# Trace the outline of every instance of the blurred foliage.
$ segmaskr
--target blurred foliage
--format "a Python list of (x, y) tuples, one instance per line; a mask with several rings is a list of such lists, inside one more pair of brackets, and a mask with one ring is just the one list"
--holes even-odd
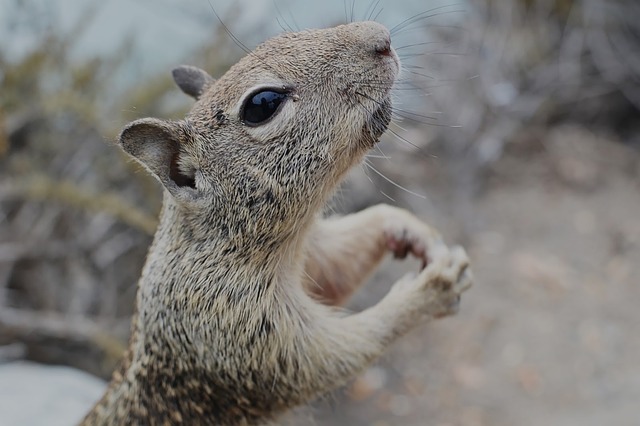
[[(0, 345), (17, 341), (23, 344), (25, 357), (45, 362), (67, 363), (105, 377), (109, 375), (126, 339), (137, 279), (154, 230), (161, 200), (161, 188), (135, 163), (124, 156), (112, 143), (118, 131), (127, 121), (144, 116), (178, 117), (184, 114), (192, 101), (175, 89), (167, 70), (127, 85), (121, 91), (119, 80), (134, 52), (134, 40), (129, 36), (112, 55), (76, 59), (74, 49), (99, 9), (100, 2), (93, 2), (75, 26), (66, 32), (61, 32), (46, 14), (35, 13), (36, 2), (16, 1), (11, 19), (33, 31), (39, 41), (32, 50), (17, 58), (9, 58), (6, 49), (12, 40), (3, 40), (0, 46), (0, 308)], [(239, 56), (228, 39), (215, 28), (215, 43), (194, 51), (199, 66), (218, 72)]]
[(503, 149), (522, 132), (533, 126), (546, 126), (563, 121), (583, 125), (597, 132), (610, 132), (629, 144), (640, 144), (638, 138), (640, 107), (640, 4), (633, 0), (606, 2), (586, 0), (517, 0), (508, 2), (482, 0), (471, 3), (463, 27), (439, 29), (431, 34), (439, 42), (456, 40), (459, 56), (454, 60), (445, 56), (425, 55), (424, 67), (446, 80), (455, 82), (440, 90), (429, 90), (433, 101), (448, 116), (462, 125), (462, 129), (438, 129), (444, 146), (458, 153), (464, 153), (466, 160), (478, 165), (472, 173), (500, 158)]
[[(473, 201), (486, 189), (487, 177), (506, 150), (522, 141), (532, 139), (522, 136), (529, 133), (544, 134), (549, 127), (565, 124), (576, 125), (628, 145), (640, 147), (640, 3), (634, 0), (606, 2), (594, 0), (475, 0), (468, 5), (461, 25), (450, 26), (426, 25), (428, 40), (438, 47), (427, 52), (418, 52), (423, 72), (432, 77), (420, 83), (439, 119), (429, 131), (429, 137), (421, 146), (431, 152), (438, 152), (451, 160), (446, 170), (457, 204), (453, 210), (460, 222), (473, 228)], [(543, 147), (550, 142), (543, 136), (538, 140)]]

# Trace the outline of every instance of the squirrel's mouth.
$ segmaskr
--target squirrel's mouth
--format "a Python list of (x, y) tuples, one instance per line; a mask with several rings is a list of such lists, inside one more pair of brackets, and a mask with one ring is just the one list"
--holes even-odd
[(374, 140), (371, 142), (376, 143), (382, 135), (387, 129), (392, 117), (392, 104), (391, 99), (388, 97), (379, 102), (379, 106), (369, 117), (363, 128), (365, 135), (370, 135)]

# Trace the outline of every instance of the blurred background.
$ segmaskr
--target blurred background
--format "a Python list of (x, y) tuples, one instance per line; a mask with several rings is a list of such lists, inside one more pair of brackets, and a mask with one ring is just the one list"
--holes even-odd
[[(154, 230), (161, 199), (161, 187), (113, 146), (113, 140), (124, 123), (143, 117), (181, 118), (193, 102), (173, 86), (169, 70), (182, 63), (194, 64), (218, 76), (245, 53), (219, 22), (214, 9), (230, 32), (250, 49), (273, 33), (372, 18), (394, 29), (393, 42), (406, 67), (396, 90), (396, 118), (380, 145), (352, 175), (332, 202), (331, 210), (344, 214), (381, 201), (407, 208), (440, 229), (451, 243), (464, 244), (472, 259), (477, 285), (463, 297), (460, 315), (422, 327), (397, 343), (382, 359), (345, 388), (291, 415), (290, 424), (345, 425), (640, 425), (640, 310), (640, 4), (636, 1), (565, 0), (369, 1), (337, 0), (313, 3), (288, 1), (126, 0), (0, 0), (0, 425), (68, 423), (82, 416), (99, 394), (111, 372), (125, 349), (137, 280)], [(413, 263), (389, 261), (349, 305), (355, 311), (375, 303)], [(24, 361), (59, 366), (47, 391), (46, 371)], [(87, 402), (71, 405), (70, 400), (84, 397)]]

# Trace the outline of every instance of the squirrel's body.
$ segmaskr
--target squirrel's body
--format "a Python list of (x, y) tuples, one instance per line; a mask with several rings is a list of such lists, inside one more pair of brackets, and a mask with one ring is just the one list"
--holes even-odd
[[(183, 67), (174, 72), (175, 81), (198, 101), (184, 121), (140, 120), (129, 125), (119, 137), (122, 147), (150, 170), (165, 186), (164, 204), (159, 226), (140, 280), (129, 348), (106, 393), (84, 420), (84, 424), (255, 424), (269, 421), (286, 410), (343, 384), (372, 361), (398, 336), (409, 330), (422, 316), (435, 317), (453, 313), (460, 294), (472, 282), (463, 250), (448, 251), (435, 232), (405, 211), (382, 205), (340, 219), (320, 219), (319, 213), (332, 190), (354, 164), (358, 163), (385, 130), (391, 115), (390, 89), (399, 72), (399, 61), (390, 46), (389, 32), (377, 23), (356, 23), (334, 28), (286, 34), (267, 41), (216, 81), (199, 69)], [(343, 302), (363, 281), (389, 250), (401, 257), (410, 252), (429, 263), (419, 275), (402, 278), (380, 303), (358, 314), (346, 315), (327, 305)]]

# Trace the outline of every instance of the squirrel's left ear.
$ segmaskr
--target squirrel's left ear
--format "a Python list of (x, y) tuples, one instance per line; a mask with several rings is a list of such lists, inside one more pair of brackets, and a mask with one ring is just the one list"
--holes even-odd
[(132, 122), (124, 128), (118, 139), (118, 143), (126, 153), (132, 156), (158, 179), (174, 198), (184, 201), (194, 200), (198, 194), (195, 182), (195, 176), (196, 166), (185, 153), (184, 149), (185, 145), (190, 144), (193, 139), (189, 127), (183, 121), (168, 121), (151, 118), (146, 118)]
[(194, 66), (182, 65), (172, 70), (172, 75), (175, 82), (184, 93), (198, 100), (200, 97), (215, 81), (207, 72)]

